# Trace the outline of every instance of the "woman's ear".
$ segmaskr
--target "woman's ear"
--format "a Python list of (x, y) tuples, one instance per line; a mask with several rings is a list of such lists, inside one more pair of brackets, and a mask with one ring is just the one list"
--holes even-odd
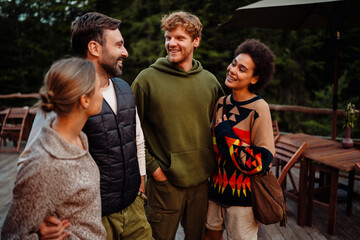
[(251, 81), (250, 83), (252, 84), (256, 84), (257, 83), (259, 79), (259, 75), (255, 76), (254, 76)]
[(80, 105), (85, 109), (87, 109), (90, 105), (90, 98), (88, 96), (84, 95), (83, 94), (80, 98)]

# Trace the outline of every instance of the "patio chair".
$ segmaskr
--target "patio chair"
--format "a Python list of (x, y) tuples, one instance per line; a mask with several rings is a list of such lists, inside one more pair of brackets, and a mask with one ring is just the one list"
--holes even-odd
[(356, 165), (355, 163), (354, 169), (359, 175), (360, 173), (360, 165), (358, 162)]
[(276, 138), (276, 137), (280, 135), (280, 133), (277, 120), (273, 120), (272, 123), (274, 138), (275, 140)]
[[(275, 143), (279, 140), (280, 136), (280, 133), (278, 125), (277, 120), (273, 120), (272, 123), (274, 139), (274, 143), (277, 144)], [(279, 168), (277, 166), (278, 166), (278, 162), (275, 157), (271, 162), (271, 166), (276, 166), (275, 177), (279, 177)]]
[(27, 117), (29, 113), (29, 108), (27, 107), (16, 107), (14, 108), (10, 108), (5, 117), (2, 124), (2, 127), (0, 135), (0, 148), (3, 143), (5, 147), (6, 145), (6, 139), (12, 140), (14, 143), (14, 148), (8, 150), (16, 150), (17, 154), (20, 150), (21, 142), (22, 139), (25, 126), (25, 122)]
[[(284, 196), (292, 200), (297, 202), (299, 192), (297, 184), (291, 172), (291, 169), (295, 163), (299, 160), (302, 154), (308, 146), (304, 141), (303, 143), (295, 142), (289, 139), (282, 138), (280, 137), (275, 145), (276, 150), (275, 157), (278, 162), (278, 166), (277, 167), (281, 173), (278, 180), (284, 191)], [(289, 175), (292, 185), (292, 189), (287, 189), (286, 178)]]

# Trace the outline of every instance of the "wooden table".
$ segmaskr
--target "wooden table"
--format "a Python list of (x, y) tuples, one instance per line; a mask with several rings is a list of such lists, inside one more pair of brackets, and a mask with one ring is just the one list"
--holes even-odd
[[(319, 169), (327, 170), (331, 175), (330, 196), (330, 201), (327, 208), (329, 213), (328, 232), (333, 235), (335, 231), (336, 216), (338, 177), (339, 170), (349, 172), (349, 182), (347, 200), (347, 214), (351, 213), (354, 178), (355, 171), (354, 166), (360, 163), (360, 150), (353, 149), (346, 149), (342, 148), (341, 143), (334, 141), (306, 134), (290, 134), (282, 136), (299, 142), (306, 142), (308, 146), (303, 154), (304, 158), (300, 162), (299, 190), (298, 213), (298, 224), (302, 226), (306, 224), (311, 225), (311, 216), (313, 202), (312, 199), (314, 191), (314, 173), (315, 165)], [(310, 179), (312, 184), (308, 184)], [(310, 168), (312, 171), (312, 175), (309, 170)]]

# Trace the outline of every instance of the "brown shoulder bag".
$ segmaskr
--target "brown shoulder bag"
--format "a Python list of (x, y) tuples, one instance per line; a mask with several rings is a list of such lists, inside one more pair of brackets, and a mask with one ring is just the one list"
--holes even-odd
[(256, 220), (266, 225), (280, 222), (280, 225), (285, 227), (287, 219), (286, 216), (286, 207), (285, 203), (282, 189), (276, 178), (273, 173), (269, 170), (270, 171), (266, 174), (250, 175), (251, 191), (251, 196), (253, 212)]

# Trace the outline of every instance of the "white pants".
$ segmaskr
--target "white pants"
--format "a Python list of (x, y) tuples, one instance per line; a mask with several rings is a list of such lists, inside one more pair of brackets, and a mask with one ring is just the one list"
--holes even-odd
[(207, 217), (206, 224), (206, 228), (216, 231), (226, 230), (228, 240), (257, 240), (257, 236), (259, 225), (260, 224), (255, 221), (253, 212), (251, 207), (232, 206), (227, 208), (221, 206), (212, 201), (209, 201)]

